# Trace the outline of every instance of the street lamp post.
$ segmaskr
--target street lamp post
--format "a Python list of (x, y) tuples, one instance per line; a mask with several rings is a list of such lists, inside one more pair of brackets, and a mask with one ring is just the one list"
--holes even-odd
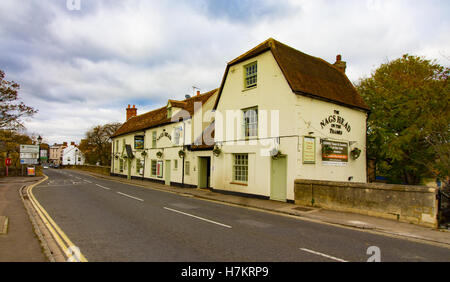
[(40, 154), (41, 150), (40, 149), (40, 145), (42, 141), (42, 137), (39, 135), (37, 139), (38, 144), (39, 148), (38, 155), (38, 162), (39, 166), (41, 163), (41, 159), (40, 156), (41, 158)]

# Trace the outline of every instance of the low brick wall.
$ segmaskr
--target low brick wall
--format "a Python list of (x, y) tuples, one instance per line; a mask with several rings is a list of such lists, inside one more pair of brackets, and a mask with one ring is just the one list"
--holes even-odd
[(111, 170), (109, 166), (104, 166), (86, 165), (66, 165), (61, 168), (74, 169), (76, 169), (90, 172), (97, 173), (105, 175), (110, 175), (110, 170)]
[(295, 180), (295, 203), (299, 205), (308, 206), (315, 206), (333, 210), (344, 211), (351, 212), (397, 220), (435, 228), (438, 226), (437, 217), (438, 209), (436, 196), (437, 192), (434, 188), (419, 186), (397, 185), (373, 183), (354, 183), (325, 181), (305, 180)]

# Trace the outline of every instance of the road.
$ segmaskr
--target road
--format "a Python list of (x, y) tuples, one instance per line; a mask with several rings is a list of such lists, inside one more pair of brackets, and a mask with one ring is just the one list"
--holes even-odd
[(291, 217), (212, 202), (184, 196), (125, 184), (95, 177), (71, 170), (45, 169), (49, 179), (35, 188), (33, 192), (39, 202), (89, 261), (183, 261), (194, 262), (198, 261), (225, 262), (275, 262), (282, 261), (297, 262), (368, 261), (367, 249), (374, 245), (381, 250), (381, 261), (450, 261), (450, 249), (442, 247), (345, 228), (307, 221)]

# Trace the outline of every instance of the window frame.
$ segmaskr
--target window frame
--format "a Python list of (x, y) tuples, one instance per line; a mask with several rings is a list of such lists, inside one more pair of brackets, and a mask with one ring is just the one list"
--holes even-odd
[[(258, 112), (258, 106), (253, 106), (255, 107), (246, 108), (241, 110), (242, 112), (242, 132), (243, 138), (248, 139), (253, 138), (257, 138), (258, 136), (259, 117)], [(252, 122), (246, 123), (246, 113), (248, 112), (252, 112), (253, 110), (256, 114), (256, 117), (253, 117), (254, 118), (256, 118), (256, 120)], [(250, 131), (256, 134), (250, 135)], [(250, 125), (254, 127), (250, 128)], [(251, 118), (252, 118), (252, 117), (248, 117)]]
[(157, 160), (152, 159), (151, 162), (151, 167), (150, 172), (152, 177), (157, 177)]
[[(257, 87), (258, 67), (257, 61), (253, 61), (255, 62), (252, 62), (243, 66), (244, 89), (251, 89)], [(255, 66), (255, 68), (254, 72), (248, 72), (248, 69), (254, 66)], [(254, 78), (254, 83), (250, 84), (248, 84), (248, 80)]]
[(157, 146), (157, 131), (152, 131), (152, 148), (156, 148)]
[(185, 175), (190, 176), (190, 161), (185, 161)]
[[(233, 154), (232, 173), (232, 179), (234, 183), (247, 184), (248, 184), (249, 161), (249, 157), (248, 159), (249, 154), (247, 153), (235, 153), (237, 154)], [(237, 157), (239, 156), (244, 157), (240, 159), (241, 161), (239, 164), (237, 161)], [(241, 168), (239, 175), (239, 178), (236, 172), (237, 172), (236, 168)]]

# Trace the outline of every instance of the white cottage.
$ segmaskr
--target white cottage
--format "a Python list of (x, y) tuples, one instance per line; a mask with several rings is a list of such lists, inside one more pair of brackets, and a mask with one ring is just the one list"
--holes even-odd
[(214, 138), (209, 138), (210, 142), (200, 142), (196, 144), (195, 140), (211, 123), (211, 111), (214, 105), (217, 94), (217, 89), (201, 94), (199, 93), (182, 101), (169, 100), (165, 106), (138, 116), (135, 106), (127, 108), (127, 120), (115, 133), (112, 137), (112, 153), (111, 174), (122, 177), (144, 179), (169, 185), (174, 185), (186, 187), (210, 187), (211, 179), (211, 162)]
[(84, 165), (85, 159), (84, 155), (80, 150), (75, 144), (73, 141), (71, 144), (62, 150), (62, 165)]

